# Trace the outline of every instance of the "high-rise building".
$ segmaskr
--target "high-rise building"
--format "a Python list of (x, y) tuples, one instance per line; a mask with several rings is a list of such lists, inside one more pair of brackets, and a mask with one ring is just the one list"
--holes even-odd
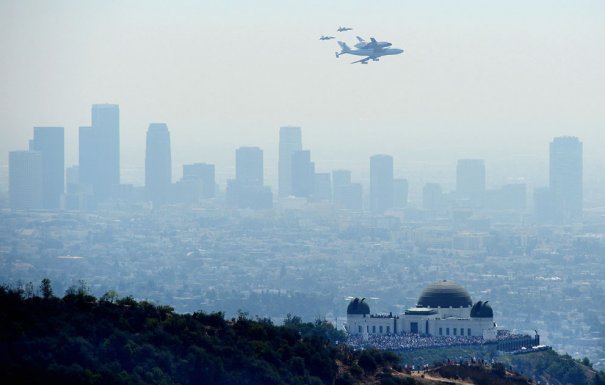
[(351, 183), (351, 171), (347, 170), (336, 170), (332, 172), (333, 202), (335, 207), (343, 209), (358, 210), (362, 210), (362, 187), (360, 183)]
[(296, 151), (302, 150), (301, 127), (286, 126), (280, 128), (279, 152), (278, 171), (278, 177), (279, 197), (286, 197), (292, 194), (292, 154)]
[(39, 152), (42, 158), (42, 176), (43, 180), (42, 191), (42, 207), (46, 209), (58, 209), (61, 205), (61, 197), (64, 192), (65, 179), (64, 148), (64, 127), (34, 127), (34, 137), (30, 144), (30, 150)]
[(263, 185), (263, 151), (257, 147), (242, 147), (236, 150), (236, 178), (233, 180), (228, 180), (227, 185), (226, 197), (229, 204), (240, 208), (257, 209), (272, 208), (272, 193), (269, 187)]
[(331, 201), (332, 195), (332, 190), (331, 173), (314, 173), (314, 191), (312, 195), (314, 200), (321, 201)]
[(332, 173), (332, 180), (333, 202), (336, 207), (345, 208), (344, 205), (347, 188), (351, 185), (351, 171), (347, 170), (334, 170)]
[(118, 194), (120, 181), (120, 152), (119, 129), (119, 106), (112, 104), (94, 104), (92, 108), (92, 127), (80, 127), (79, 133), (80, 181), (84, 189), (90, 189), (96, 200), (101, 201), (114, 197)]
[(100, 199), (106, 199), (114, 196), (119, 192), (120, 176), (120, 160), (119, 117), (119, 106), (114, 104), (95, 104), (92, 108), (92, 127), (95, 132), (99, 152), (97, 154), (98, 167), (97, 168), (97, 178), (98, 182), (95, 189), (95, 195)]
[(398, 208), (403, 208), (407, 206), (408, 198), (408, 190), (409, 188), (407, 179), (393, 179), (393, 207)]
[(241, 147), (236, 150), (236, 180), (239, 184), (251, 186), (254, 185), (259, 186), (263, 186), (263, 151), (257, 147)]
[(297, 197), (310, 198), (312, 195), (314, 190), (315, 172), (315, 166), (311, 159), (310, 150), (301, 150), (292, 152), (291, 163), (292, 168), (291, 175), (291, 179), (292, 185), (291, 194)]
[(389, 155), (375, 155), (370, 158), (370, 209), (377, 213), (381, 213), (393, 207), (393, 157)]
[(183, 174), (181, 182), (180, 182), (192, 187), (187, 189), (194, 192), (188, 195), (193, 197), (192, 201), (196, 201), (201, 198), (206, 199), (214, 198), (216, 190), (215, 173), (215, 167), (213, 164), (199, 163), (189, 164), (183, 165)]
[(15, 151), (9, 152), (9, 202), (11, 209), (39, 209), (43, 208), (43, 188), (44, 184), (43, 173), (43, 164), (41, 151)]
[(582, 219), (583, 199), (583, 144), (577, 137), (556, 137), (550, 144), (550, 172), (549, 185), (554, 207), (553, 218), (556, 223), (565, 224), (576, 222)]
[(163, 123), (153, 123), (149, 125), (146, 138), (145, 175), (145, 184), (147, 196), (155, 205), (165, 203), (169, 200), (172, 180), (172, 174), (170, 134), (167, 125)]
[(76, 165), (66, 168), (65, 173), (65, 179), (66, 185), (64, 197), (64, 208), (67, 210), (80, 210), (85, 208), (84, 195), (81, 191), (81, 186), (79, 182), (79, 166)]
[(466, 200), (468, 201), (471, 207), (482, 207), (486, 188), (486, 174), (484, 160), (482, 159), (461, 159), (457, 161), (456, 176), (456, 194), (459, 199)]

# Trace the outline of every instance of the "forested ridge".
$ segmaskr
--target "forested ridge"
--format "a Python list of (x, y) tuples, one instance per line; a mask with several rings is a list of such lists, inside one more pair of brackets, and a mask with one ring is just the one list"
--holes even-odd
[[(89, 294), (84, 284), (69, 289), (63, 298), (54, 297), (49, 281), (44, 281), (40, 288), (41, 296), (34, 295), (32, 288), (26, 291), (0, 287), (0, 382), (7, 384), (59, 383), (66, 384), (316, 384), (351, 383), (351, 375), (343, 376), (344, 360), (358, 367), (357, 378), (365, 377), (364, 371), (356, 364), (358, 357), (345, 346), (335, 342), (345, 337), (324, 320), (306, 324), (297, 316), (288, 316), (284, 326), (276, 326), (266, 319), (253, 319), (242, 313), (236, 318), (227, 321), (222, 313), (176, 314), (170, 306), (156, 305), (128, 297), (120, 299), (115, 292), (110, 292), (98, 299)], [(370, 358), (368, 370), (374, 372), (380, 367), (398, 360), (397, 356), (387, 353), (375, 352)]]
[[(237, 318), (226, 319), (222, 313), (177, 314), (171, 307), (135, 300), (131, 297), (119, 298), (116, 292), (109, 292), (98, 299), (90, 295), (85, 283), (70, 288), (61, 299), (53, 295), (50, 281), (44, 279), (36, 295), (32, 284), (22, 289), (0, 287), (0, 384), (236, 384), (241, 385), (280, 384), (377, 384), (386, 385), (433, 384), (441, 381), (401, 369), (397, 354), (377, 350), (353, 351), (343, 341), (345, 336), (326, 321), (303, 322), (299, 317), (288, 315), (283, 326), (276, 326), (268, 319), (253, 319), (241, 312)], [(466, 383), (515, 384), (526, 382), (510, 374), (479, 367), (465, 370), (477, 378)], [(461, 369), (451, 368), (426, 374), (444, 377), (457, 376)]]

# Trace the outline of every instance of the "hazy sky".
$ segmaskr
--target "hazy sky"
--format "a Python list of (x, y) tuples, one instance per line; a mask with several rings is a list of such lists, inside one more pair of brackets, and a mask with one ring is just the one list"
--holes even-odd
[[(90, 108), (93, 103), (115, 103), (120, 104), (123, 182), (142, 183), (146, 129), (151, 122), (166, 122), (171, 132), (174, 168), (178, 170), (183, 162), (215, 162), (220, 181), (234, 174), (234, 149), (239, 146), (259, 146), (264, 149), (268, 183), (274, 183), (279, 126), (301, 125), (304, 147), (311, 150), (319, 172), (339, 167), (354, 169), (359, 179), (367, 176), (368, 157), (376, 152), (394, 155), (397, 175), (449, 166), (452, 170), (458, 157), (484, 157), (488, 166), (488, 183), (501, 183), (505, 177), (532, 177), (532, 171), (545, 177), (549, 141), (556, 135), (576, 135), (584, 142), (586, 169), (605, 164), (605, 46), (605, 1), (345, 1), (149, 1), (54, 1), (0, 0), (0, 165), (6, 166), (9, 150), (25, 149), (36, 125), (64, 125), (66, 132), (66, 166), (77, 163), (77, 127), (90, 124)], [(352, 44), (356, 35), (390, 41), (406, 53), (366, 65), (351, 65), (352, 56), (335, 57), (336, 41), (318, 41), (321, 34), (329, 34)], [(341, 34), (334, 30), (343, 24), (355, 30)]]

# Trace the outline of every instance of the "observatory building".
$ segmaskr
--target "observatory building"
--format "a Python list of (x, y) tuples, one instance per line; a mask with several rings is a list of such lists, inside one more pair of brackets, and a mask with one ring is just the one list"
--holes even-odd
[(461, 286), (453, 282), (444, 280), (431, 284), (423, 290), (415, 306), (406, 310), (403, 314), (393, 315), (371, 314), (369, 306), (364, 299), (355, 298), (349, 304), (347, 310), (347, 330), (350, 335), (383, 335), (412, 333), (430, 336), (471, 336), (482, 337), (486, 340), (494, 340), (497, 336), (497, 332), (493, 317), (493, 311), (488, 302), (479, 301), (473, 304), (469, 293)]

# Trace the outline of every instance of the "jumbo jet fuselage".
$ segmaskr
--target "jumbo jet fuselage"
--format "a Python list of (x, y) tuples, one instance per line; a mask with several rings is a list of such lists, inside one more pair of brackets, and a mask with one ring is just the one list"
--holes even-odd
[[(401, 49), (395, 48), (383, 48), (379, 49), (369, 48), (358, 49), (352, 50), (346, 43), (338, 41), (341, 48), (341, 53), (336, 52), (336, 57), (345, 54), (349, 54), (359, 56), (366, 56), (370, 60), (377, 61), (380, 57), (384, 56), (393, 55), (397, 55), (405, 52)], [(360, 61), (364, 64), (367, 60)]]
[(383, 49), (377, 49), (379, 50), (371, 49), (360, 49), (344, 51), (339, 54), (350, 54), (360, 56), (367, 56), (371, 58), (377, 58), (382, 56), (391, 55), (397, 55), (405, 52), (401, 49), (395, 48), (387, 48)]

